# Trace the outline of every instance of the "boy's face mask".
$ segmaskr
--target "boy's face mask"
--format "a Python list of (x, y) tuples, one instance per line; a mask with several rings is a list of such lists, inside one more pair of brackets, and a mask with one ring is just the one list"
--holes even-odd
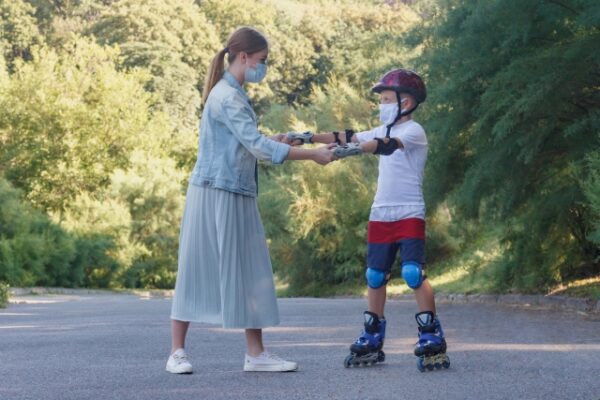
[[(389, 103), (387, 104), (379, 104), (379, 111), (380, 113), (379, 118), (382, 123), (386, 125), (392, 123), (398, 114), (399, 107), (398, 103)], [(406, 98), (400, 100), (403, 104), (406, 100)]]
[(267, 64), (258, 62), (255, 67), (248, 67), (245, 72), (245, 76), (244, 79), (246, 82), (257, 83), (261, 81), (265, 78), (267, 71)]

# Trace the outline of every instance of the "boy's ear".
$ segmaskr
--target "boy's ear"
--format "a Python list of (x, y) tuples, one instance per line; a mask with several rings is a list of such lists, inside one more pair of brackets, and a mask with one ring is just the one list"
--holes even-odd
[(402, 93), (402, 97), (407, 99), (402, 108), (413, 108), (416, 104), (416, 102), (415, 97), (408, 93)]

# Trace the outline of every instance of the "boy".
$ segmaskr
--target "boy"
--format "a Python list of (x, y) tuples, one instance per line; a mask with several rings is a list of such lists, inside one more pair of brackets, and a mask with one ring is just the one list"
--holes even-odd
[(368, 288), (368, 310), (364, 312), (364, 330), (359, 337), (350, 347), (351, 354), (344, 361), (346, 367), (364, 364), (368, 365), (384, 361), (385, 355), (382, 349), (385, 336), (385, 324), (384, 309), (386, 298), (386, 287), (398, 250), (401, 258), (401, 273), (408, 286), (414, 290), (419, 312), (415, 316), (418, 326), (418, 339), (413, 353), (418, 357), (417, 366), (422, 371), (449, 367), (450, 362), (446, 353), (446, 342), (436, 311), (433, 291), (423, 272), (425, 236), (425, 205), (422, 193), (422, 179), (427, 156), (427, 138), (422, 126), (412, 120), (412, 112), (426, 99), (426, 88), (421, 78), (414, 72), (404, 69), (396, 69), (385, 74), (372, 90), (380, 95), (380, 120), (384, 124), (372, 130), (358, 133), (348, 130), (343, 134), (336, 132), (314, 135), (309, 132), (303, 134), (289, 133), (287, 139), (291, 144), (314, 143), (337, 143), (334, 152), (338, 158), (369, 153), (380, 155), (377, 191), (371, 210), (368, 228), (368, 251), (366, 273)]

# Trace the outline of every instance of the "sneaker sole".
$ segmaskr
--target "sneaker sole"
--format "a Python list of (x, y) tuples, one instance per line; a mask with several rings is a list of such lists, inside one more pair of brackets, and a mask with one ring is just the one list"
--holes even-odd
[(173, 374), (184, 375), (188, 375), (193, 374), (193, 370), (179, 372), (170, 370), (171, 369), (166, 368), (166, 371)]
[(293, 368), (287, 369), (282, 369), (282, 367), (278, 366), (252, 366), (250, 367), (245, 365), (244, 367), (244, 371), (247, 372), (292, 372), (297, 371), (298, 367), (297, 366)]

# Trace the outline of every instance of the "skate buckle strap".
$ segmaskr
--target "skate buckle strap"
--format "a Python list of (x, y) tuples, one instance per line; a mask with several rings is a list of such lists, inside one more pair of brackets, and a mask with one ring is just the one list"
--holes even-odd
[(435, 320), (435, 317), (432, 311), (424, 311), (416, 314), (415, 313), (415, 318), (417, 323), (419, 327), (427, 326), (433, 324)]
[(425, 334), (421, 334), (419, 337), (419, 342), (429, 342), (437, 344), (441, 343), (442, 339), (443, 338), (439, 336), (434, 334), (426, 333)]
[(377, 333), (372, 334), (364, 330), (356, 341), (357, 344), (366, 344), (377, 343), (377, 339), (380, 335)]

